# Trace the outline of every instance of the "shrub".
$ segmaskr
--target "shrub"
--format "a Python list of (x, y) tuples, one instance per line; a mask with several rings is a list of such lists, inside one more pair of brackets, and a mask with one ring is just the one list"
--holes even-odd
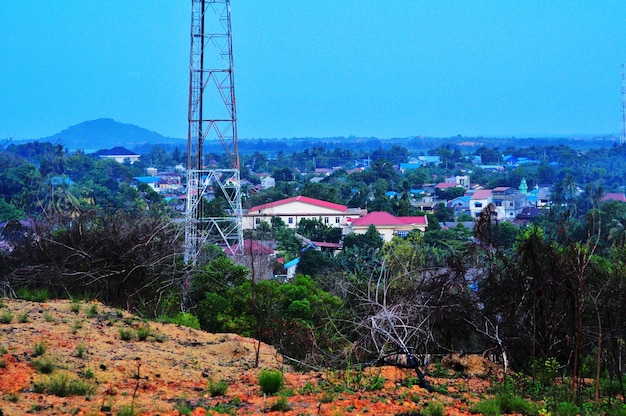
[(431, 416), (443, 416), (444, 414), (445, 409), (444, 405), (438, 402), (432, 401), (430, 402), (429, 402), (425, 410), (425, 414)]
[(609, 409), (607, 413), (608, 416), (626, 416), (626, 404), (618, 404), (614, 407)]
[(98, 308), (97, 304), (93, 303), (92, 303), (86, 311), (86, 315), (88, 318), (92, 318), (96, 316), (98, 313)]
[(476, 414), (481, 414), (484, 416), (498, 416), (502, 414), (500, 410), (500, 405), (496, 399), (488, 399), (480, 401), (474, 404), (470, 407), (470, 412)]
[(188, 313), (180, 312), (176, 317), (166, 320), (175, 324), (195, 329), (200, 329), (200, 324), (198, 319), (195, 315)]
[(49, 312), (44, 312), (43, 317), (45, 322), (55, 322), (56, 320), (53, 315)]
[(13, 319), (13, 315), (12, 311), (8, 310), (7, 311), (3, 311), (3, 312), (0, 316), (0, 323), (6, 324), (10, 324), (11, 323)]
[(19, 323), (26, 323), (30, 321), (30, 318), (28, 312), (22, 313), (24, 314), (19, 315), (18, 320)]
[(44, 354), (45, 354), (46, 350), (47, 350), (47, 346), (46, 342), (42, 340), (42, 341), (36, 343), (34, 347), (34, 353), (36, 356), (40, 356)]
[(84, 344), (81, 343), (77, 345), (76, 350), (76, 357), (79, 358), (83, 358), (85, 353), (86, 349)]
[(561, 402), (556, 405), (557, 410), (557, 414), (560, 416), (574, 416), (580, 414), (580, 409), (575, 403), (569, 402)]
[(32, 363), (35, 368), (39, 373), (46, 374), (51, 374), (54, 370), (56, 368), (56, 364), (49, 357), (45, 357), (43, 358), (38, 360), (34, 360)]
[(262, 370), (259, 374), (258, 378), (258, 382), (260, 386), (263, 393), (268, 394), (274, 394), (278, 392), (283, 386), (284, 382), (284, 378), (282, 373), (278, 370)]
[(151, 329), (148, 327), (143, 327), (143, 326), (137, 328), (136, 333), (138, 340), (143, 341), (145, 341), (151, 333)]
[(220, 396), (225, 394), (228, 388), (228, 384), (225, 381), (221, 380), (216, 381), (210, 380), (208, 386), (209, 393), (211, 397)]
[(74, 299), (70, 304), (70, 311), (75, 313), (78, 314), (81, 308), (80, 300), (78, 299)]
[(174, 409), (177, 410), (180, 415), (188, 416), (192, 415), (192, 410), (187, 404), (183, 402), (180, 402), (175, 405)]
[(135, 416), (139, 415), (139, 411), (135, 409), (134, 405), (123, 405), (117, 412), (117, 416)]
[(78, 330), (82, 328), (84, 323), (82, 319), (75, 319), (72, 324), (72, 333), (75, 334), (79, 331)]
[(134, 332), (132, 329), (128, 328), (120, 328), (119, 331), (120, 339), (124, 341), (130, 341), (134, 336)]
[(45, 288), (41, 289), (37, 289), (33, 292), (27, 287), (20, 287), (16, 292), (16, 296), (21, 299), (29, 301), (39, 302), (43, 302), (47, 301), (50, 297), (49, 291)]
[(46, 393), (61, 397), (65, 397), (75, 395), (89, 396), (95, 391), (95, 387), (91, 383), (71, 377), (68, 373), (63, 372), (51, 377), (48, 381), (37, 385), (36, 390), (40, 392), (46, 392)]
[(506, 414), (513, 413), (517, 413), (525, 415), (532, 415), (537, 413), (537, 409), (534, 404), (517, 395), (510, 393), (499, 393), (495, 399), (499, 406), (501, 412)]
[(285, 412), (291, 410), (291, 406), (288, 402), (286, 396), (281, 396), (281, 397), (277, 399), (277, 400), (270, 408), (271, 411), (278, 411)]

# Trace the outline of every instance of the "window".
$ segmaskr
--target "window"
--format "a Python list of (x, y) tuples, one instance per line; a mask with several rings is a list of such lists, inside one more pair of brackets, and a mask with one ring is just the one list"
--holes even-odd
[(260, 224), (260, 218), (256, 217), (258, 218), (255, 218), (255, 224), (258, 225)]
[(474, 206), (477, 208), (482, 208), (482, 202), (475, 202)]
[(397, 231), (396, 234), (397, 235), (402, 238), (406, 238), (408, 236), (409, 232), (410, 231), (403, 230), (399, 230), (401, 231)]
[(502, 206), (502, 202), (501, 201), (497, 201), (496, 203), (495, 201), (495, 205), (498, 207), (501, 207)]
[(329, 224), (329, 217), (324, 217), (324, 224)]
[(513, 207), (514, 205), (513, 201), (512, 203), (511, 201), (509, 204), (510, 207)]
[(335, 217), (335, 224), (340, 224), (340, 217)]
[(289, 225), (293, 224), (293, 217), (288, 217), (288, 224), (291, 224)]

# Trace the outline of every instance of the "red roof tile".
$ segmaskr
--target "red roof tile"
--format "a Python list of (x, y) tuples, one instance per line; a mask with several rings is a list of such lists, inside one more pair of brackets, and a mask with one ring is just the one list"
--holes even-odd
[(393, 225), (400, 225), (421, 224), (426, 225), (427, 221), (425, 216), (396, 217), (387, 212), (372, 212), (362, 217), (353, 219), (352, 220), (352, 225), (359, 226), (367, 226), (372, 225), (376, 226)]
[(469, 198), (474, 200), (477, 199), (488, 199), (492, 194), (492, 190), (476, 190), (473, 195)]
[(343, 205), (333, 203), (304, 196), (297, 196), (253, 207), (249, 209), (249, 212), (262, 210), (271, 208), (295, 202), (300, 202), (308, 204), (326, 208), (341, 211), (347, 211), (347, 207)]
[(446, 189), (456, 187), (462, 187), (462, 186), (455, 183), (437, 183), (439, 184), (435, 185), (435, 189)]

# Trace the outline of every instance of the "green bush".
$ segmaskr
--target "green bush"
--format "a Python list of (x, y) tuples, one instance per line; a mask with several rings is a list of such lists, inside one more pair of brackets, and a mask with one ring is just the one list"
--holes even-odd
[(271, 405), (270, 410), (273, 411), (278, 411), (285, 412), (291, 410), (291, 406), (288, 402), (286, 396), (280, 396), (276, 401), (276, 402)]
[(613, 407), (607, 410), (607, 416), (626, 416), (626, 404), (618, 404)]
[(46, 350), (47, 350), (47, 346), (46, 342), (42, 340), (42, 341), (36, 343), (34, 347), (34, 353), (36, 356), (40, 356), (44, 354), (45, 354)]
[(47, 357), (45, 357), (38, 360), (34, 360), (32, 363), (35, 368), (39, 373), (46, 374), (51, 374), (54, 370), (56, 367), (56, 365), (51, 358)]
[(200, 329), (200, 324), (197, 317), (190, 313), (180, 312), (177, 316), (167, 320), (175, 324), (195, 329)]
[(0, 323), (6, 324), (10, 324), (12, 322), (13, 318), (13, 312), (9, 310), (5, 310), (0, 316)]
[(438, 402), (432, 401), (427, 404), (425, 411), (425, 414), (429, 416), (443, 416), (445, 411), (445, 409), (444, 405)]
[(570, 402), (561, 402), (556, 405), (557, 414), (560, 416), (575, 416), (579, 414), (580, 414), (581, 409), (574, 403)]
[(216, 381), (210, 380), (208, 386), (208, 390), (211, 397), (220, 396), (225, 394), (228, 388), (228, 384), (225, 381), (221, 380)]
[(70, 304), (70, 311), (75, 313), (78, 314), (81, 308), (81, 304), (79, 299), (74, 299)]
[(503, 414), (516, 413), (526, 415), (533, 415), (537, 413), (537, 409), (534, 404), (517, 395), (509, 393), (504, 393), (496, 395), (496, 401), (498, 402), (500, 410)]
[(258, 382), (260, 386), (263, 393), (268, 394), (274, 394), (278, 392), (283, 387), (284, 383), (284, 378), (282, 373), (278, 370), (262, 370), (259, 374), (258, 378)]
[(64, 372), (52, 377), (47, 381), (36, 385), (35, 388), (36, 392), (46, 392), (46, 393), (61, 397), (65, 397), (74, 395), (89, 396), (95, 391), (94, 385), (88, 382), (73, 377)]
[(120, 328), (119, 331), (120, 339), (124, 341), (129, 341), (133, 339), (134, 335), (134, 331), (130, 328)]
[(132, 405), (123, 405), (117, 412), (117, 416), (137, 416), (141, 413)]
[(77, 345), (76, 350), (76, 357), (79, 358), (83, 358), (85, 353), (86, 349), (84, 344), (81, 343)]
[(87, 308), (86, 312), (86, 316), (89, 318), (91, 318), (95, 317), (98, 313), (98, 308), (97, 304), (93, 303)]
[(484, 416), (498, 416), (502, 414), (500, 410), (500, 405), (496, 399), (485, 399), (487, 400), (482, 400), (474, 404), (470, 408), (470, 412), (474, 414), (480, 414)]
[(136, 334), (139, 341), (145, 341), (151, 333), (151, 329), (147, 326), (137, 327)]

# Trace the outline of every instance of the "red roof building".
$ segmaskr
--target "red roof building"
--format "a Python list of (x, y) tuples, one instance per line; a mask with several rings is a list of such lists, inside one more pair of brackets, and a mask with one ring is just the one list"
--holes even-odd
[(352, 232), (359, 234), (366, 233), (370, 225), (375, 226), (385, 242), (390, 241), (394, 235), (405, 236), (410, 232), (414, 230), (425, 231), (428, 225), (427, 216), (415, 216), (397, 217), (387, 212), (378, 211), (380, 212), (372, 212), (360, 218), (354, 219), (344, 229), (344, 234)]
[(321, 219), (325, 225), (336, 227), (341, 227), (350, 219), (358, 218), (364, 214), (364, 210), (357, 208), (349, 208), (343, 205), (304, 196), (297, 196), (253, 207), (246, 211), (243, 216), (243, 229), (255, 229), (263, 221), (270, 222), (273, 217), (280, 217), (286, 225), (291, 228), (296, 228), (302, 219)]

